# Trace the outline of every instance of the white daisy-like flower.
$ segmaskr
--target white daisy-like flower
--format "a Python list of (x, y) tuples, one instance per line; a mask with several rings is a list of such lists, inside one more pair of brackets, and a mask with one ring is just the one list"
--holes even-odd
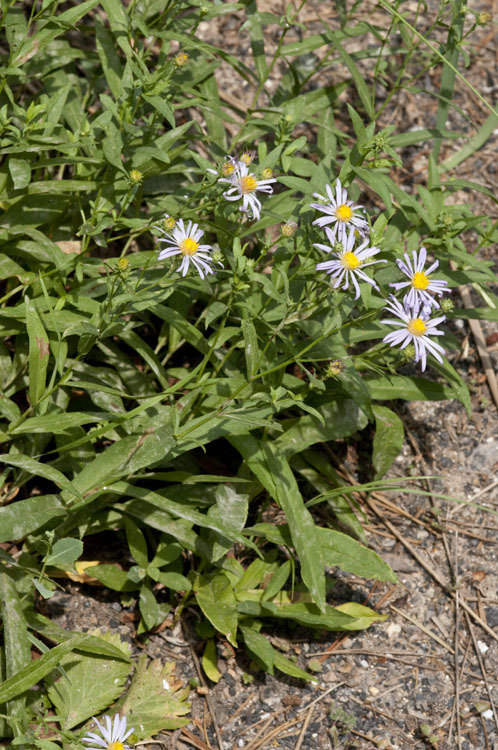
[(182, 262), (176, 270), (185, 276), (188, 271), (190, 263), (193, 263), (202, 280), (207, 274), (213, 274), (212, 261), (210, 254), (212, 247), (206, 244), (199, 244), (204, 232), (194, 223), (190, 220), (186, 227), (182, 219), (178, 219), (172, 231), (168, 232), (162, 227), (157, 224), (156, 228), (165, 236), (158, 239), (159, 243), (165, 243), (166, 247), (160, 251), (158, 258), (160, 260), (177, 255), (183, 255)]
[(234, 160), (231, 164), (234, 168), (228, 176), (219, 179), (219, 182), (229, 183), (230, 187), (223, 195), (228, 201), (237, 201), (242, 200), (241, 211), (250, 215), (255, 221), (260, 219), (261, 203), (257, 197), (255, 192), (262, 192), (270, 194), (274, 191), (270, 184), (276, 182), (276, 178), (271, 178), (259, 180), (250, 172), (247, 164), (243, 162)]
[(93, 718), (99, 729), (101, 736), (95, 733), (89, 732), (88, 735), (82, 738), (83, 742), (93, 743), (93, 745), (86, 750), (129, 750), (130, 746), (124, 742), (134, 731), (133, 727), (127, 730), (127, 721), (124, 715), (121, 719), (118, 713), (114, 717), (114, 722), (107, 714), (103, 717), (106, 724), (105, 728), (94, 716)]
[(425, 271), (424, 268), (427, 258), (427, 252), (423, 246), (419, 252), (413, 251), (411, 260), (407, 253), (404, 254), (404, 261), (398, 258), (396, 262), (401, 271), (410, 279), (402, 282), (391, 283), (390, 286), (397, 290), (410, 287), (402, 302), (409, 307), (413, 307), (419, 301), (430, 311), (432, 307), (437, 308), (441, 307), (433, 295), (441, 296), (447, 290), (447, 281), (431, 279), (430, 274), (439, 266), (439, 262), (435, 261)]
[(417, 301), (416, 305), (412, 307), (404, 306), (392, 295), (385, 308), (399, 320), (380, 320), (382, 324), (398, 326), (398, 330), (393, 331), (385, 336), (383, 341), (391, 346), (400, 345), (401, 350), (412, 343), (415, 350), (415, 362), (421, 362), (421, 370), (425, 371), (427, 353), (433, 354), (440, 363), (444, 362), (440, 354), (445, 354), (444, 348), (439, 344), (431, 340), (430, 336), (441, 336), (445, 334), (436, 327), (445, 320), (445, 315), (430, 320), (428, 310), (424, 307), (421, 301)]
[(344, 238), (342, 242), (335, 244), (335, 233), (326, 226), (325, 230), (331, 246), (315, 243), (314, 246), (328, 253), (333, 253), (336, 259), (317, 263), (316, 270), (324, 270), (337, 280), (332, 287), (337, 288), (342, 285), (342, 289), (347, 290), (351, 280), (356, 292), (355, 299), (360, 296), (360, 289), (358, 284), (357, 277), (378, 289), (374, 280), (364, 273), (362, 269), (373, 264), (388, 261), (383, 260), (369, 261), (367, 260), (381, 251), (377, 246), (369, 247), (369, 239), (364, 240), (355, 250), (356, 232), (354, 228)]
[(322, 227), (333, 223), (332, 232), (335, 240), (336, 236), (339, 241), (343, 241), (349, 229), (354, 228), (363, 236), (368, 232), (368, 223), (361, 213), (362, 205), (356, 204), (352, 201), (348, 199), (348, 192), (342, 187), (339, 177), (336, 182), (336, 192), (334, 196), (330, 185), (326, 184), (326, 190), (328, 199), (318, 193), (314, 193), (313, 197), (318, 198), (323, 203), (313, 203), (309, 206), (326, 215), (313, 221), (313, 225)]

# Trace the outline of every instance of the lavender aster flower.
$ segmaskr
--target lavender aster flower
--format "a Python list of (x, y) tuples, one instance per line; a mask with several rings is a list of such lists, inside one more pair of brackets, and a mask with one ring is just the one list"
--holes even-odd
[(310, 204), (311, 207), (326, 215), (313, 221), (313, 224), (322, 227), (333, 223), (332, 231), (333, 239), (337, 236), (338, 240), (343, 241), (349, 229), (354, 228), (363, 236), (368, 230), (368, 223), (361, 215), (360, 209), (364, 207), (349, 200), (347, 191), (342, 187), (339, 179), (336, 180), (336, 192), (334, 196), (330, 185), (326, 184), (326, 189), (328, 200), (318, 193), (314, 193), (313, 196), (324, 202)]
[(430, 336), (440, 336), (445, 334), (436, 327), (445, 320), (447, 316), (441, 316), (434, 319), (429, 319), (429, 313), (420, 301), (417, 301), (415, 306), (411, 307), (404, 306), (391, 295), (390, 300), (387, 304), (385, 309), (394, 315), (398, 320), (380, 320), (382, 324), (398, 326), (398, 330), (393, 331), (385, 336), (383, 341), (391, 346), (400, 345), (401, 350), (412, 343), (415, 349), (415, 362), (421, 362), (422, 372), (426, 367), (427, 353), (433, 354), (439, 362), (443, 362), (441, 355), (445, 353), (444, 348), (439, 344), (431, 340)]
[(182, 219), (178, 219), (171, 232), (168, 232), (159, 225), (155, 227), (164, 235), (164, 238), (159, 238), (159, 243), (166, 243), (166, 247), (160, 251), (158, 258), (159, 260), (179, 254), (184, 257), (180, 265), (176, 270), (186, 276), (191, 262), (193, 264), (202, 279), (209, 274), (213, 274), (214, 270), (211, 265), (212, 260), (209, 254), (213, 248), (209, 245), (199, 243), (204, 233), (198, 226), (190, 220), (186, 228)]
[(133, 733), (134, 729), (133, 727), (127, 730), (127, 721), (124, 715), (121, 719), (119, 714), (115, 714), (113, 723), (108, 714), (103, 717), (106, 723), (106, 728), (94, 717), (93, 718), (98, 727), (102, 737), (95, 733), (90, 732), (87, 736), (83, 737), (81, 741), (93, 743), (93, 745), (86, 750), (129, 750), (130, 745), (124, 744), (126, 739)]
[(420, 301), (429, 312), (432, 307), (439, 308), (440, 306), (433, 295), (441, 296), (444, 292), (448, 291), (446, 281), (431, 279), (430, 275), (438, 266), (440, 262), (436, 261), (425, 270), (424, 269), (427, 257), (427, 251), (423, 246), (419, 252), (415, 251), (412, 254), (413, 262), (407, 253), (404, 254), (404, 261), (400, 259), (396, 260), (397, 264), (400, 269), (409, 279), (408, 281), (398, 282), (389, 284), (397, 291), (407, 287), (411, 287), (402, 301), (409, 307), (413, 307)]
[(315, 242), (314, 246), (328, 253), (332, 252), (336, 259), (317, 263), (316, 270), (324, 270), (337, 280), (332, 287), (337, 288), (344, 282), (342, 289), (347, 289), (351, 280), (356, 292), (355, 299), (360, 296), (360, 289), (357, 281), (357, 277), (365, 281), (376, 289), (378, 288), (375, 282), (361, 269), (379, 262), (387, 262), (383, 260), (365, 262), (370, 258), (381, 251), (377, 246), (370, 247), (368, 238), (361, 243), (358, 248), (354, 249), (356, 238), (356, 231), (353, 227), (341, 243), (334, 243), (335, 233), (326, 226), (325, 230), (332, 247)]
[(226, 177), (220, 178), (218, 182), (224, 182), (230, 185), (229, 189), (223, 194), (226, 199), (230, 201), (237, 201), (242, 200), (242, 204), (240, 210), (246, 214), (250, 214), (253, 219), (260, 220), (261, 203), (257, 197), (255, 192), (263, 192), (271, 194), (273, 190), (270, 184), (276, 182), (275, 178), (259, 180), (250, 172), (247, 164), (241, 161), (232, 160), (230, 164), (233, 168), (230, 174)]

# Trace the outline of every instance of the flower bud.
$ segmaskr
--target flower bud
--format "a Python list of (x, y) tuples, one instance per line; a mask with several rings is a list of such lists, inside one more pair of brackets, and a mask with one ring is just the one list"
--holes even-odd
[(344, 369), (344, 365), (341, 360), (331, 360), (327, 366), (325, 373), (326, 377), (336, 377), (340, 375)]
[(185, 52), (180, 52), (175, 56), (174, 61), (177, 67), (184, 67), (187, 63), (189, 59), (189, 55)]
[(117, 266), (119, 271), (125, 271), (128, 269), (129, 263), (128, 258), (124, 257), (123, 257), (118, 260)]
[(137, 169), (132, 169), (129, 174), (129, 178), (131, 185), (137, 185), (141, 184), (143, 180), (143, 176), (142, 172)]
[(288, 237), (292, 237), (295, 233), (298, 227), (297, 223), (293, 221), (290, 221), (285, 224), (282, 227), (281, 231), (283, 236)]
[(166, 216), (163, 222), (163, 226), (166, 231), (170, 231), (174, 228), (176, 224), (176, 220), (172, 217), (168, 216)]
[(240, 155), (239, 160), (246, 164), (248, 166), (251, 164), (255, 157), (256, 153), (256, 152), (252, 150), (250, 151), (245, 151)]
[(263, 179), (268, 179), (272, 178), (273, 174), (273, 171), (269, 168), (265, 168), (264, 170), (263, 168), (262, 175)]
[(449, 298), (445, 298), (441, 301), (440, 306), (442, 311), (446, 313), (450, 312), (454, 309), (454, 305), (453, 301)]

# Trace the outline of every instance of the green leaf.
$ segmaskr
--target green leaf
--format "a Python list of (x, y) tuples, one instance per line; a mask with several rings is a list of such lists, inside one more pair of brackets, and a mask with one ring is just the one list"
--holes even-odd
[(403, 423), (399, 417), (390, 409), (384, 406), (374, 405), (373, 410), (376, 422), (376, 429), (373, 444), (372, 462), (376, 471), (374, 479), (379, 479), (386, 473), (400, 453), (403, 445), (404, 437), (404, 430)]
[(349, 602), (337, 606), (336, 609), (355, 618), (355, 622), (347, 628), (350, 630), (360, 630), (365, 629), (375, 622), (382, 622), (389, 618), (387, 614), (382, 615), (363, 605), (353, 602)]
[(300, 668), (293, 662), (282, 654), (278, 650), (274, 649), (274, 666), (284, 673), (292, 677), (309, 681), (318, 681), (314, 675), (311, 675)]
[(137, 525), (130, 519), (125, 517), (124, 520), (125, 529), (128, 545), (131, 553), (134, 559), (139, 566), (145, 569), (149, 565), (147, 545), (144, 535)]
[(123, 73), (123, 69), (115, 48), (114, 41), (111, 35), (97, 16), (94, 25), (96, 33), (96, 46), (106, 80), (111, 91), (116, 101), (121, 94)]
[(208, 639), (204, 651), (202, 658), (202, 667), (207, 677), (214, 683), (218, 683), (222, 676), (221, 672), (218, 670), (216, 648), (215, 643), (213, 639)]
[(194, 587), (197, 602), (206, 617), (219, 632), (223, 633), (231, 644), (237, 646), (236, 635), (238, 620), (236, 598), (231, 583), (225, 574), (218, 573), (209, 579), (203, 576), (199, 576)]
[(317, 407), (318, 412), (322, 415), (324, 426), (318, 420), (309, 415), (304, 416), (299, 419), (276, 440), (278, 450), (288, 456), (302, 451), (315, 443), (337, 440), (347, 437), (364, 428), (368, 421), (363, 411), (350, 399), (343, 400), (335, 400)]
[(102, 582), (105, 586), (114, 590), (123, 592), (135, 590), (139, 588), (140, 584), (130, 580), (128, 577), (126, 572), (117, 566), (112, 564), (101, 564), (91, 568), (92, 575)]
[(177, 729), (188, 724), (188, 719), (180, 718), (189, 712), (190, 706), (186, 701), (188, 690), (184, 688), (175, 675), (175, 663), (168, 663), (162, 664), (159, 659), (152, 661), (147, 667), (147, 656), (143, 655), (139, 657), (137, 668), (125, 697), (121, 699), (115, 707), (116, 711), (126, 715), (130, 726), (135, 726), (134, 734), (141, 740), (147, 740), (159, 732)]
[(42, 323), (35, 306), (27, 296), (25, 300), (26, 308), (26, 326), (29, 339), (29, 395), (30, 401), (33, 406), (38, 404), (45, 390), (45, 382), (50, 350), (48, 337)]
[[(63, 642), (80, 636), (80, 633), (65, 630), (52, 621), (40, 614), (32, 611), (28, 611), (26, 617), (29, 627), (42, 635), (48, 639), (57, 642)], [(108, 658), (121, 660), (129, 662), (130, 658), (125, 651), (113, 645), (109, 642), (97, 636), (91, 635), (86, 635), (84, 640), (77, 646), (75, 650), (94, 655), (100, 655)]]
[(0, 508), (0, 542), (9, 542), (22, 539), (33, 532), (37, 531), (57, 517), (64, 516), (67, 512), (59, 496), (52, 494), (51, 495), (37, 496), (14, 502), (6, 506)]
[(11, 434), (15, 435), (24, 434), (33, 434), (42, 433), (61, 434), (73, 427), (100, 421), (104, 415), (88, 414), (81, 412), (76, 412), (56, 413), (52, 412), (42, 416), (32, 417), (27, 419), (18, 426), (11, 429)]
[(58, 470), (48, 464), (42, 463), (28, 456), (21, 454), (1, 454), (0, 460), (6, 464), (18, 467), (36, 477), (42, 477), (53, 482), (74, 496), (75, 492), (72, 483), (68, 481), (64, 475)]
[[(31, 649), (28, 637), (26, 620), (23, 613), (21, 600), (16, 588), (15, 582), (5, 570), (3, 565), (0, 565), (0, 609), (3, 626), (3, 641), (5, 661), (5, 676), (8, 680), (25, 667), (31, 663)], [(27, 714), (25, 708), (25, 698), (21, 697), (9, 702), (7, 712), (21, 732), (27, 727)]]
[(25, 188), (30, 183), (31, 177), (31, 169), (30, 162), (24, 159), (21, 159), (10, 157), (8, 163), (10, 174), (16, 190)]
[(239, 437), (232, 436), (230, 440), (245, 460), (249, 467), (274, 499), (280, 504), (288, 521), (293, 543), (300, 561), (302, 578), (320, 609), (325, 607), (325, 580), (320, 547), (317, 543), (316, 530), (311, 514), (306, 507), (291, 469), (284, 455), (278, 446), (278, 440), (273, 444), (266, 442), (259, 444), (251, 435)]
[(45, 564), (57, 567), (63, 569), (72, 568), (74, 563), (81, 555), (83, 551), (83, 544), (81, 540), (73, 538), (61, 538), (53, 546), (51, 553), (44, 559)]
[(384, 374), (383, 376), (365, 377), (364, 380), (368, 385), (374, 400), (387, 400), (402, 399), (408, 401), (443, 400), (455, 398), (456, 396), (454, 389), (448, 385), (434, 382), (426, 379), (414, 376), (410, 377), (399, 375)]
[(45, 653), (38, 659), (33, 660), (26, 666), (4, 681), (0, 686), (0, 704), (13, 698), (23, 693), (31, 688), (53, 670), (60, 662), (64, 655), (77, 648), (89, 638), (85, 635), (79, 635), (62, 643)]
[(248, 379), (252, 378), (257, 373), (259, 360), (260, 356), (256, 331), (253, 323), (250, 320), (242, 319), (242, 332), (244, 339), (244, 348), (245, 354), (247, 375)]
[[(132, 666), (126, 661), (106, 659), (101, 656), (65, 654), (58, 664), (64, 671), (62, 676), (57, 675), (46, 680), (48, 696), (54, 705), (64, 731), (70, 729), (106, 708), (121, 695)], [(132, 654), (130, 646), (121, 640), (118, 635), (95, 630), (88, 633), (112, 644), (128, 657)]]
[(335, 530), (319, 527), (316, 535), (321, 547), (323, 563), (329, 566), (336, 566), (359, 577), (372, 578), (383, 581), (396, 581), (397, 579), (390, 567), (383, 561), (377, 553), (361, 544), (346, 534)]
[(241, 625), (240, 628), (246, 648), (255, 657), (257, 661), (261, 661), (266, 672), (273, 675), (274, 671), (275, 651), (269, 641), (261, 634), (254, 629), (245, 625)]
[(366, 85), (364, 76), (358, 68), (353, 58), (342, 46), (337, 40), (337, 36), (333, 36), (332, 40), (343, 62), (350, 72), (359, 96), (370, 121), (375, 120), (375, 114), (371, 95), (367, 85)]
[(151, 630), (160, 622), (159, 617), (160, 615), (159, 606), (150, 585), (145, 581), (140, 588), (139, 601), (139, 608), (146, 630)]

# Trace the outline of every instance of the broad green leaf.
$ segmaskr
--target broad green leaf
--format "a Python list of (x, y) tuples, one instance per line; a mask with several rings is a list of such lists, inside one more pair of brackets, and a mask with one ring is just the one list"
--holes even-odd
[(27, 419), (19, 425), (13, 428), (11, 432), (12, 435), (42, 433), (61, 434), (73, 427), (99, 421), (106, 415), (102, 414), (88, 414), (81, 412), (77, 412), (55, 413), (51, 412), (42, 416), (32, 417)]
[(62, 643), (45, 653), (38, 659), (33, 660), (26, 666), (4, 681), (0, 686), (0, 704), (12, 699), (28, 690), (35, 685), (55, 668), (60, 662), (64, 655), (77, 648), (87, 640), (89, 636), (83, 635), (79, 635), (68, 640)]
[(75, 492), (73, 486), (60, 471), (49, 465), (38, 461), (28, 456), (21, 454), (1, 454), (0, 461), (4, 462), (5, 464), (15, 466), (23, 470), (36, 477), (42, 477), (53, 482), (74, 496)]
[(36, 496), (14, 502), (0, 508), (0, 542), (10, 542), (23, 539), (29, 534), (37, 531), (57, 517), (65, 516), (67, 512), (59, 496), (53, 494), (51, 495)]
[[(64, 673), (60, 676), (57, 672), (45, 681), (49, 698), (53, 703), (60, 718), (63, 730), (68, 730), (81, 723), (93, 715), (98, 714), (120, 696), (131, 669), (131, 665), (127, 661), (108, 659), (98, 656), (94, 656), (88, 654), (65, 654), (59, 663)], [(121, 640), (118, 635), (94, 630), (89, 633), (119, 649), (128, 658), (131, 654), (131, 647)]]
[(365, 629), (375, 622), (383, 622), (388, 618), (388, 614), (380, 614), (363, 605), (353, 602), (349, 602), (337, 606), (336, 609), (355, 618), (355, 622), (348, 627), (348, 630), (360, 630)]
[(218, 683), (222, 676), (221, 672), (218, 670), (216, 648), (215, 643), (213, 639), (208, 639), (204, 651), (202, 658), (202, 667), (207, 677), (214, 683)]
[(152, 630), (155, 626), (159, 624), (159, 606), (149, 583), (144, 582), (140, 588), (139, 601), (139, 608), (146, 630)]
[(299, 558), (302, 578), (320, 609), (325, 607), (325, 580), (320, 547), (317, 543), (316, 530), (311, 514), (306, 508), (297, 483), (283, 452), (278, 448), (278, 439), (273, 445), (268, 442), (258, 444), (256, 439), (249, 435), (242, 437), (231, 437), (231, 442), (243, 457), (250, 468), (268, 492), (282, 507), (288, 522), (293, 543)]
[(149, 565), (147, 545), (145, 538), (142, 532), (136, 524), (132, 520), (125, 517), (124, 522), (128, 546), (133, 557), (139, 566), (145, 569)]
[(117, 101), (121, 93), (123, 73), (123, 69), (119, 57), (116, 52), (113, 37), (97, 16), (95, 20), (96, 42), (96, 46), (106, 80), (111, 92)]
[(245, 646), (248, 650), (257, 660), (261, 661), (266, 672), (272, 675), (274, 672), (275, 651), (268, 639), (253, 628), (246, 625), (241, 625), (240, 628), (244, 641)]
[[(31, 663), (31, 651), (26, 620), (23, 613), (21, 600), (14, 581), (9, 575), (2, 564), (0, 564), (0, 609), (3, 626), (3, 642), (5, 662), (5, 678), (10, 678)], [(20, 697), (9, 702), (7, 706), (7, 712), (21, 732), (27, 727), (27, 714), (25, 708), (25, 697)]]
[(30, 162), (24, 159), (20, 159), (11, 157), (8, 163), (10, 174), (16, 190), (25, 188), (30, 183), (31, 177), (31, 171)]
[(351, 399), (331, 401), (315, 408), (323, 417), (324, 425), (310, 415), (303, 416), (298, 420), (275, 441), (278, 450), (288, 456), (302, 451), (315, 443), (337, 440), (347, 437), (364, 428), (368, 421), (362, 410)]
[(387, 400), (401, 399), (409, 401), (442, 400), (456, 398), (455, 390), (451, 386), (415, 376), (410, 377), (399, 375), (386, 374), (382, 376), (376, 376), (364, 378), (372, 394), (372, 398), (376, 400)]
[(399, 417), (390, 409), (384, 406), (374, 405), (373, 410), (376, 422), (376, 429), (373, 444), (372, 462), (376, 471), (375, 475), (375, 479), (380, 479), (388, 470), (401, 451), (404, 439), (404, 430), (403, 423)]
[(219, 632), (223, 633), (231, 644), (237, 646), (236, 635), (238, 619), (235, 594), (228, 578), (222, 573), (218, 573), (210, 578), (199, 576), (194, 588), (196, 599), (202, 611), (206, 617)]
[(141, 740), (147, 740), (159, 732), (173, 730), (188, 724), (188, 719), (180, 718), (189, 712), (190, 706), (186, 701), (189, 692), (177, 678), (175, 674), (175, 664), (170, 662), (163, 664), (158, 658), (147, 664), (147, 656), (143, 655), (138, 658), (138, 664), (130, 686), (125, 696), (115, 705), (115, 710), (127, 716), (128, 724), (135, 727), (135, 735)]
[(246, 364), (247, 376), (249, 380), (251, 378), (257, 373), (259, 360), (259, 351), (257, 335), (254, 325), (251, 321), (244, 319), (242, 321), (242, 332), (244, 339), (244, 347)]
[[(55, 622), (40, 614), (32, 611), (27, 611), (26, 616), (29, 627), (42, 635), (49, 640), (57, 642), (63, 642), (76, 637), (80, 637), (80, 633), (65, 630), (56, 624)], [(121, 660), (129, 662), (130, 658), (127, 652), (119, 647), (98, 636), (92, 635), (87, 635), (84, 640), (74, 649), (78, 652), (89, 653), (94, 656), (99, 655), (109, 658)]]
[(73, 486), (80, 495), (85, 495), (85, 502), (91, 502), (90, 491), (98, 488), (118, 479), (123, 476), (130, 475), (163, 459), (168, 454), (175, 443), (170, 426), (159, 427), (156, 429), (152, 426), (145, 429), (142, 435), (131, 435), (114, 443), (87, 465), (83, 469), (73, 480)]
[(390, 567), (381, 559), (379, 555), (346, 534), (335, 530), (319, 527), (316, 535), (321, 547), (323, 563), (329, 566), (336, 566), (359, 577), (372, 578), (383, 581), (396, 581), (397, 579)]
[(53, 546), (50, 554), (46, 556), (44, 560), (45, 564), (64, 569), (72, 568), (74, 563), (81, 555), (83, 551), (83, 541), (73, 538), (62, 538), (55, 542)]
[(42, 323), (35, 306), (30, 299), (26, 296), (26, 326), (29, 339), (29, 397), (32, 405), (36, 406), (40, 400), (45, 390), (45, 382), (50, 350), (48, 337)]
[(140, 584), (130, 580), (127, 575), (126, 572), (116, 565), (110, 564), (100, 564), (102, 565), (92, 566), (91, 573), (107, 587), (117, 591), (122, 591), (122, 592), (135, 590), (139, 588)]
[(292, 661), (286, 657), (280, 652), (274, 648), (274, 666), (285, 674), (295, 678), (313, 682), (314, 681), (318, 681), (316, 677), (306, 672), (300, 668)]

